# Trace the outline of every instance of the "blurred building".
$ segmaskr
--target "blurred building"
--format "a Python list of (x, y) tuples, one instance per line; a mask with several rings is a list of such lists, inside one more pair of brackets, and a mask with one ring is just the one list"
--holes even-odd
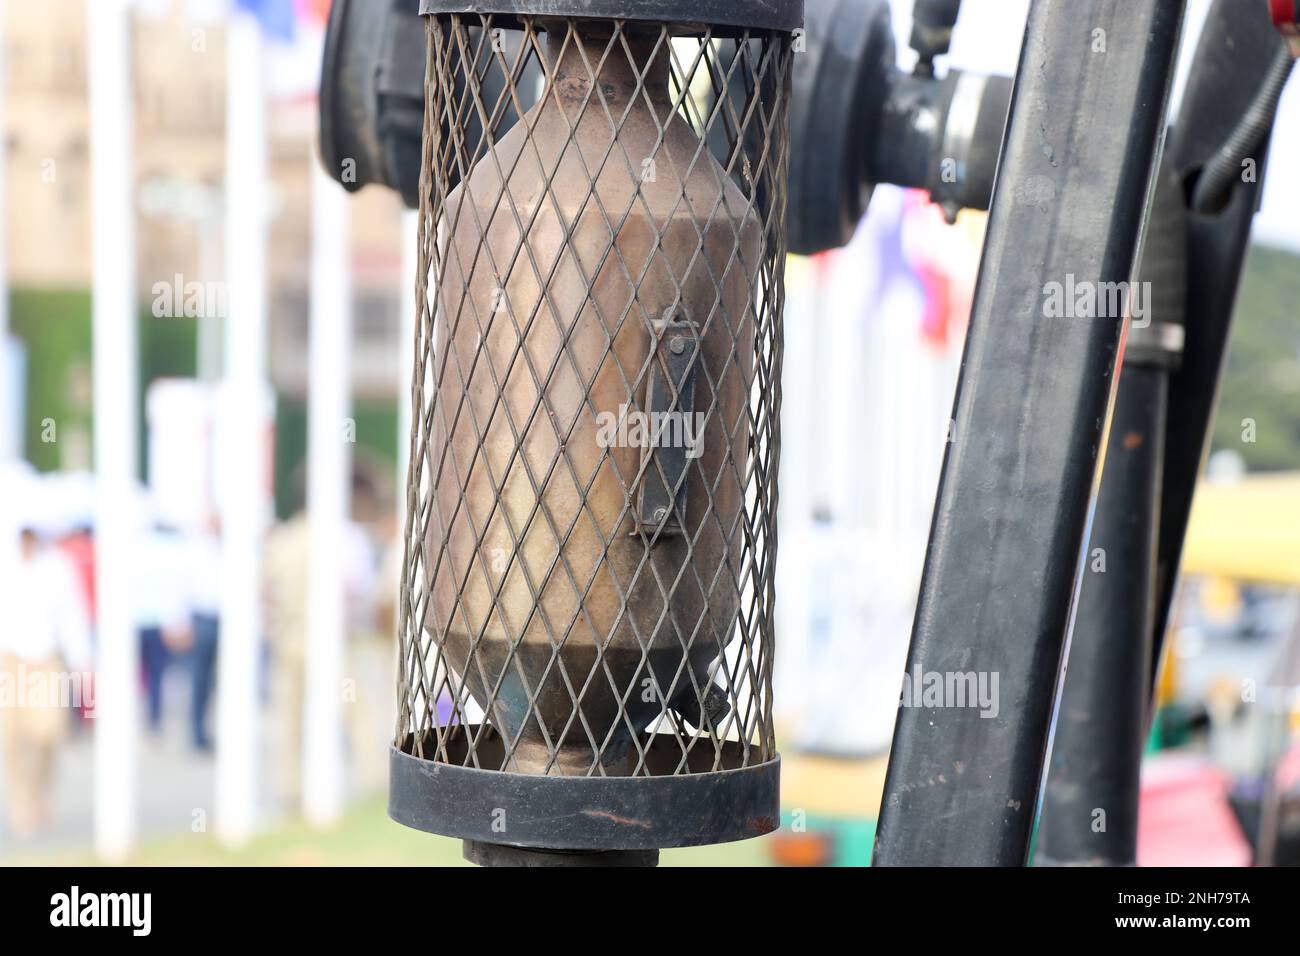
[[(147, 308), (156, 282), (221, 282), (224, 265), (222, 190), (225, 165), (226, 50), (220, 3), (191, 0), (154, 0), (139, 5), (135, 28), (135, 151), (138, 221), (138, 289), (141, 305)], [(85, 0), (43, 0), (4, 5), (9, 247), (10, 283), (16, 288), (88, 290), (91, 273)], [(311, 164), (316, 162), (315, 100), (299, 97), (272, 101), (268, 112), (270, 169), (272, 177), (270, 374), (277, 392), (294, 398), (306, 395), (306, 377)], [(351, 203), (355, 276), (354, 394), (362, 398), (394, 398), (399, 350), (397, 344), (400, 272), (399, 202), (393, 194), (370, 189)]]
[(7, 68), (5, 98), (6, 137), (9, 185), (7, 200), (11, 283), (41, 286), (88, 286), (90, 269), (87, 103), (85, 49), (84, 4), (68, 0), (4, 5)]

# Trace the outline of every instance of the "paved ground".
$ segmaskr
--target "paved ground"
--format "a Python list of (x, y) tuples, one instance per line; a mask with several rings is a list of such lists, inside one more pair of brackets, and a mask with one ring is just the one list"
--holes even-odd
[[(165, 733), (160, 740), (141, 735), (138, 846), (128, 863), (144, 865), (310, 865), (463, 865), (460, 841), (410, 830), (388, 820), (383, 794), (354, 792), (343, 821), (327, 831), (312, 830), (276, 804), (269, 782), (275, 780), (275, 729), (270, 713), (264, 713), (263, 781), (267, 781), (258, 835), (245, 847), (234, 852), (218, 845), (210, 833), (192, 832), (193, 811), (210, 807), (213, 795), (213, 757), (190, 749), (184, 711), (189, 699), (182, 671), (167, 685)], [(89, 733), (71, 740), (61, 756), (56, 787), (55, 816), (50, 827), (36, 839), (19, 842), (0, 830), (0, 864), (93, 865), (91, 788), (92, 744)], [(762, 839), (720, 846), (664, 851), (662, 865), (755, 866), (770, 862)], [(392, 693), (386, 679), (374, 694)]]
[[(138, 823), (142, 840), (190, 830), (197, 811), (211, 807), (213, 791), (213, 757), (190, 748), (185, 718), (188, 701), (187, 674), (177, 668), (169, 677), (164, 689), (166, 708), (161, 736), (155, 737), (142, 731), (139, 738)], [(0, 859), (13, 855), (25, 857), (52, 852), (80, 851), (91, 846), (93, 742), (88, 728), (82, 727), (71, 736), (58, 757), (53, 814), (49, 825), (33, 838), (19, 842), (0, 819)]]
[[(164, 715), (162, 733), (156, 737), (140, 730), (137, 798), (139, 837), (141, 844), (195, 836), (196, 824), (211, 823), (214, 788), (214, 758), (211, 752), (199, 753), (190, 744), (187, 715), (190, 698), (189, 673), (182, 665), (170, 669), (164, 688)], [(70, 738), (59, 755), (51, 823), (35, 837), (20, 841), (7, 830), (0, 812), (0, 864), (16, 857), (26, 862), (46, 856), (59, 857), (89, 852), (92, 845), (93, 743), (89, 729), (82, 729)], [(357, 705), (371, 718), (362, 726), (350, 718), (349, 731), (361, 730), (374, 741), (365, 751), (379, 755), (364, 768), (369, 790), (378, 792), (386, 766), (385, 747), (392, 725), (380, 717), (391, 703), (392, 687), (389, 673), (361, 656), (349, 656), (351, 672), (357, 676)], [(259, 830), (264, 832), (284, 823), (291, 815), (286, 801), (277, 798), (276, 787), (282, 779), (277, 758), (277, 746), (282, 739), (272, 708), (264, 706), (261, 724), (262, 761)], [(347, 770), (353, 799), (368, 790), (356, 781), (356, 767)], [(4, 793), (3, 767), (0, 767), (0, 801)]]

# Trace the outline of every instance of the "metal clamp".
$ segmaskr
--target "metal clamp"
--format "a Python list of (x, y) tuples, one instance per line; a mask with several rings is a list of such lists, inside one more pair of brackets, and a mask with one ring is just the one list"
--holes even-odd
[(700, 348), (699, 331), (693, 322), (673, 318), (670, 311), (664, 318), (651, 320), (652, 352), (644, 406), (648, 422), (644, 438), (641, 477), (635, 514), (637, 527), (634, 533), (665, 536), (678, 536), (684, 533), (687, 501), (686, 468), (696, 444), (702, 438), (694, 432), (694, 394), (696, 358)]

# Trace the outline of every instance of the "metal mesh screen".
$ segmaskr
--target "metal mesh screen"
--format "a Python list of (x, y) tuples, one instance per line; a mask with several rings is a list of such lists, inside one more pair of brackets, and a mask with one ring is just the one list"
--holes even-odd
[(529, 774), (634, 776), (704, 772), (759, 764), (774, 758), (771, 687), (781, 363), (789, 34), (644, 23), (459, 14), (426, 17), (428, 62), (420, 219), (419, 308), (401, 610), (398, 748), (426, 760)]

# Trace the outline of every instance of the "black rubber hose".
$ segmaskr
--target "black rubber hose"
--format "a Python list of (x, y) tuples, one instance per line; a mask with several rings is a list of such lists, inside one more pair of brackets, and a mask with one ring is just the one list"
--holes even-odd
[(1204, 167), (1193, 192), (1192, 207), (1195, 212), (1209, 214), (1221, 209), (1225, 202), (1232, 182), (1241, 174), (1241, 164), (1255, 152), (1272, 127), (1281, 95), (1295, 62), (1288, 48), (1284, 45), (1279, 51), (1255, 99), (1227, 140)]

